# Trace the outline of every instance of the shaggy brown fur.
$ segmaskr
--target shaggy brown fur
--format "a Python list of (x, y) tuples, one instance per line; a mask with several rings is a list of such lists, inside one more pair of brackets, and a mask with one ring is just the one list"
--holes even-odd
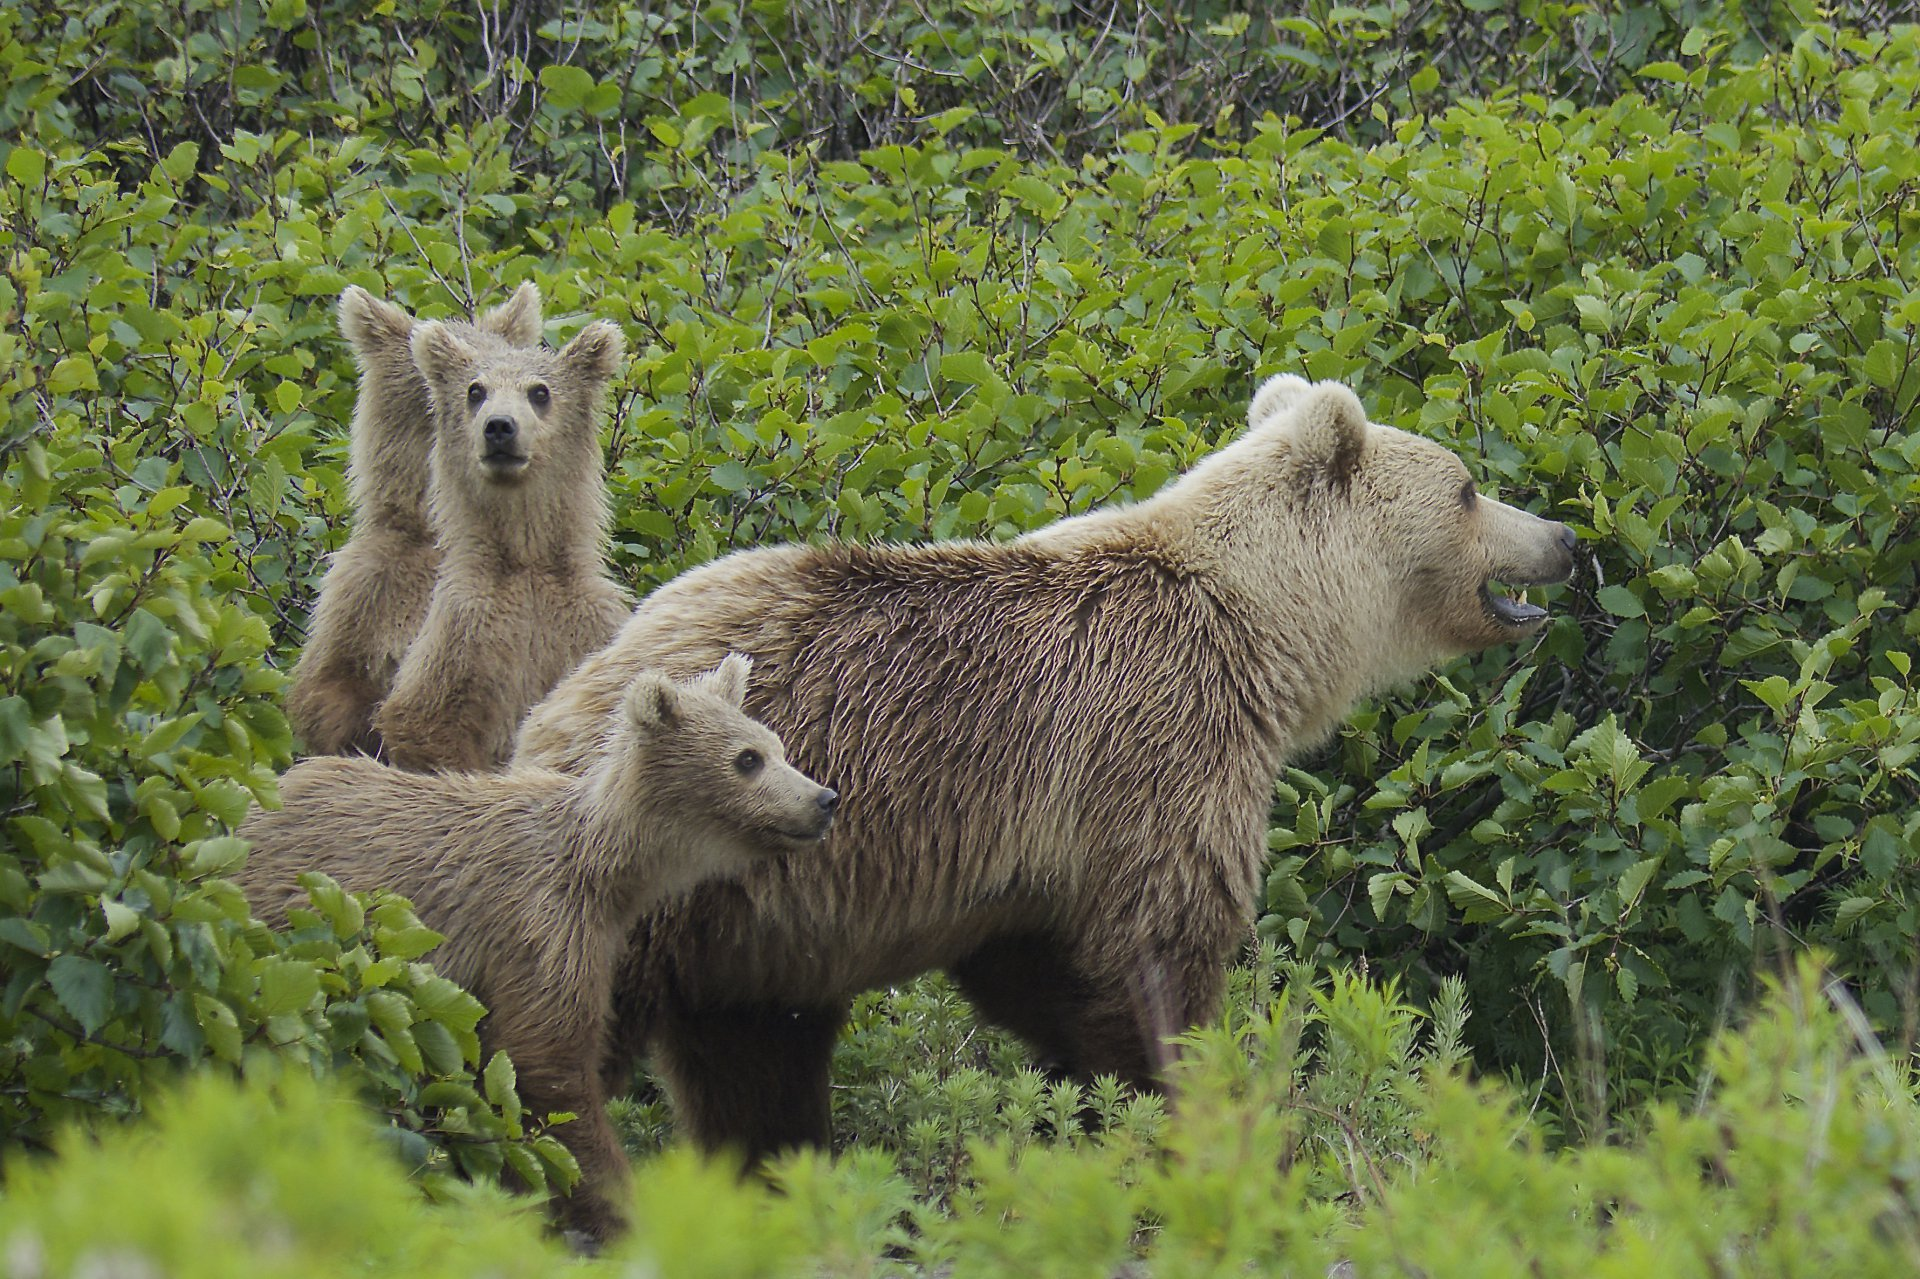
[[(287, 714), (309, 753), (323, 755), (377, 750), (378, 740), (370, 725), (374, 709), (390, 690), (396, 670), (425, 618), (440, 556), (425, 510), (433, 420), (427, 386), (413, 362), (410, 343), (415, 321), (410, 315), (354, 286), (342, 293), (338, 320), (362, 372), (351, 431), (348, 476), (353, 517), (351, 535), (323, 578), (311, 618), (306, 645), (294, 670), (286, 701)], [(504, 303), (467, 324), (449, 326), (474, 341), (493, 340), (520, 347), (539, 343), (542, 309), (537, 287), (526, 282)]]
[(477, 343), (442, 326), (425, 324), (413, 335), (413, 355), (433, 394), (437, 425), (429, 506), (443, 553), (427, 616), (373, 722), (389, 761), (411, 770), (496, 768), (508, 760), (519, 719), (587, 654), (603, 647), (629, 615), (631, 598), (606, 575), (607, 508), (598, 429), (608, 381), (619, 365), (624, 345), (617, 327), (594, 321), (560, 353)]
[(743, 871), (778, 849), (812, 848), (829, 825), (836, 797), (788, 765), (778, 737), (741, 713), (749, 663), (736, 655), (688, 687), (645, 672), (633, 683), (605, 757), (583, 777), (527, 768), (502, 774), (413, 775), (368, 759), (314, 759), (292, 769), (282, 783), (282, 810), (256, 813), (239, 832), (254, 845), (240, 879), (261, 920), (283, 924), (301, 871), (323, 870), (349, 889), (390, 888), (410, 898), (423, 922), (447, 936), (431, 957), (438, 970), (475, 994), (490, 1009), (480, 1028), (488, 1052), (504, 1048), (515, 1063), (520, 1093), (534, 1114), (569, 1110), (580, 1117), (556, 1130), (580, 1162), (584, 1180), (562, 1210), (568, 1224), (598, 1239), (617, 1227), (624, 1159), (605, 1114), (598, 1075), (617, 960), (641, 911), (699, 881)]
[(1227, 961), (1254, 907), (1273, 777), (1288, 757), (1328, 734), (1358, 696), (1448, 656), (1528, 635), (1545, 613), (1491, 594), (1487, 584), (1560, 581), (1571, 567), (1567, 528), (1473, 495), (1464, 466), (1439, 446), (1368, 422), (1345, 386), (1274, 387), (1260, 424), (1149, 501), (1062, 522), (1009, 544), (950, 543), (918, 547), (798, 546), (742, 552), (679, 577), (646, 600), (614, 643), (561, 685), (522, 727), (517, 761), (580, 770), (602, 750), (608, 714), (640, 666), (695, 670), (729, 649), (752, 653), (759, 679), (748, 709), (782, 734), (800, 765), (854, 795), (823, 857), (768, 861), (737, 883), (704, 888), (641, 919), (616, 993), (616, 1076), (650, 1043), (686, 1126), (704, 1146), (736, 1146), (751, 1154), (828, 1138), (828, 1062), (850, 995), (944, 967), (984, 1013), (1081, 1078), (1104, 1072), (1152, 1087), (1173, 1034), (1213, 1012)]

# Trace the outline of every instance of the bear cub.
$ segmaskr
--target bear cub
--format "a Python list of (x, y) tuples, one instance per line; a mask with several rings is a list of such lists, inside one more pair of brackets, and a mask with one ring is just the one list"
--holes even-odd
[(431, 322), (412, 334), (412, 355), (431, 392), (436, 424), (428, 507), (442, 555), (425, 621), (374, 720), (387, 760), (413, 771), (493, 769), (506, 763), (521, 716), (584, 657), (608, 643), (629, 615), (631, 598), (606, 575), (605, 554), (610, 519), (598, 431), (607, 385), (623, 358), (623, 338), (615, 325), (591, 322), (562, 351), (516, 348)]
[(479, 1029), (488, 1054), (504, 1048), (516, 1066), (521, 1095), (535, 1115), (568, 1110), (579, 1117), (556, 1130), (581, 1165), (582, 1180), (560, 1210), (564, 1224), (598, 1241), (619, 1229), (625, 1160), (604, 1109), (599, 1077), (617, 961), (641, 912), (699, 882), (740, 873), (773, 855), (818, 844), (831, 824), (838, 797), (788, 764), (781, 739), (742, 711), (751, 664), (731, 654), (714, 670), (683, 685), (649, 671), (632, 682), (607, 753), (584, 776), (570, 777), (540, 769), (432, 776), (408, 773), (367, 758), (319, 758), (296, 765), (283, 779), (281, 810), (254, 813), (240, 830), (253, 849), (238, 878), (261, 921), (283, 925), (301, 871), (322, 870), (353, 891), (387, 887), (409, 898), (423, 922), (447, 936), (431, 957), (438, 971), (474, 993), (490, 1010)]
[[(338, 307), (340, 329), (352, 350), (361, 375), (349, 440), (348, 478), (352, 521), (348, 542), (336, 553), (318, 591), (303, 652), (293, 672), (285, 710), (309, 754), (375, 753), (379, 744), (371, 725), (374, 710), (391, 689), (396, 672), (426, 615), (441, 555), (425, 510), (434, 422), (429, 390), (412, 357), (411, 340), (416, 321), (409, 313), (354, 286), (343, 291)], [(507, 301), (471, 322), (446, 326), (469, 342), (527, 348), (539, 342), (542, 321), (539, 291), (531, 282), (522, 284)]]

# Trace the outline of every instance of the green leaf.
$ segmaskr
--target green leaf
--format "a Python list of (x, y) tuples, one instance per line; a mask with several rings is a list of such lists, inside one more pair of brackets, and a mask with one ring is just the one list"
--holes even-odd
[(271, 960), (261, 966), (259, 1008), (263, 1016), (273, 1016), (291, 1013), (304, 1009), (320, 991), (319, 974), (311, 964), (294, 960)]
[(223, 1060), (236, 1064), (240, 1062), (242, 1037), (237, 1018), (232, 1008), (217, 998), (208, 995), (194, 994), (193, 1004), (198, 1026), (208, 1047)]
[(1646, 609), (1639, 597), (1623, 585), (1612, 585), (1600, 589), (1595, 595), (1596, 602), (1614, 616), (1625, 618), (1637, 618), (1646, 616)]
[(542, 68), (538, 78), (549, 104), (563, 111), (579, 107), (594, 87), (594, 78), (589, 72), (577, 66), (554, 64)]
[(44, 178), (48, 160), (44, 154), (24, 145), (16, 144), (8, 155), (6, 170), (8, 175), (25, 188), (36, 188), (40, 186)]
[(135, 609), (129, 617), (124, 629), (125, 649), (144, 670), (151, 672), (161, 669), (170, 659), (174, 635), (165, 624), (143, 607)]
[(1622, 873), (1617, 886), (1618, 895), (1624, 906), (1637, 902), (1651, 878), (1659, 870), (1661, 858), (1649, 858), (1635, 863)]
[(161, 162), (160, 167), (163, 173), (177, 184), (184, 182), (195, 173), (200, 152), (199, 144), (191, 142), (182, 142), (175, 145)]
[(35, 956), (46, 957), (51, 953), (50, 935), (44, 925), (15, 915), (0, 915), (0, 941)]
[(1843, 899), (1835, 911), (1835, 923), (1843, 928), (1850, 925), (1874, 909), (1879, 903), (1877, 899), (1861, 896), (1853, 896)]
[(483, 1075), (486, 1098), (490, 1103), (506, 1112), (510, 1121), (517, 1122), (520, 1111), (520, 1105), (517, 1095), (517, 1076), (511, 1061), (504, 1052), (496, 1051), (488, 1062)]
[(83, 956), (66, 954), (55, 957), (47, 968), (47, 980), (61, 1006), (74, 1018), (89, 1036), (99, 1031), (110, 1019), (115, 979), (105, 964)]

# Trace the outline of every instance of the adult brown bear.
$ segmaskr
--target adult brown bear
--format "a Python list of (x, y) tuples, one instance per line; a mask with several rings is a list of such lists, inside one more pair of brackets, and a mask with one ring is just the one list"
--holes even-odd
[(757, 1156), (785, 1145), (829, 1139), (829, 1053), (851, 995), (937, 968), (948, 970), (981, 1012), (1080, 1077), (1106, 1072), (1151, 1087), (1167, 1054), (1162, 1039), (1214, 1013), (1225, 967), (1254, 909), (1273, 779), (1287, 758), (1328, 735), (1358, 697), (1449, 658), (1534, 631), (1546, 612), (1497, 588), (1564, 580), (1575, 539), (1566, 527), (1477, 495), (1463, 464), (1439, 445), (1369, 422), (1348, 388), (1284, 377), (1260, 389), (1247, 432), (1149, 500), (1061, 522), (1008, 544), (948, 543), (914, 547), (796, 546), (744, 551), (683, 575), (647, 598), (610, 647), (584, 662), (522, 725), (516, 760), (581, 771), (602, 751), (623, 689), (641, 667), (694, 672), (733, 649), (752, 655), (758, 680), (747, 709), (782, 734), (798, 765), (850, 797), (821, 856), (779, 859), (648, 914), (637, 928), (617, 995), (616, 1072), (649, 1047), (694, 1138)]

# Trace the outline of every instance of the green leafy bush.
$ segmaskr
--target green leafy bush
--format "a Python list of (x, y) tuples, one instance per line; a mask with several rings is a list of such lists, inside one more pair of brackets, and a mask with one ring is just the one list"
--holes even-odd
[[(691, 1279), (820, 1274), (988, 1276), (1325, 1274), (1340, 1262), (1357, 1274), (1592, 1276), (1662, 1274), (1899, 1275), (1920, 1264), (1920, 1213), (1910, 1172), (1920, 1153), (1920, 1103), (1845, 994), (1804, 964), (1774, 989), (1746, 1030), (1719, 1038), (1709, 1057), (1715, 1083), (1690, 1106), (1655, 1105), (1638, 1139), (1551, 1151), (1512, 1094), (1463, 1082), (1440, 1061), (1407, 1061), (1403, 1006), (1390, 990), (1353, 980), (1305, 1001), (1296, 987), (1232, 1026), (1197, 1034), (1178, 1074), (1184, 1101), (1150, 1150), (1126, 1136), (1042, 1145), (991, 1137), (970, 1144), (974, 1180), (944, 1211), (919, 1205), (884, 1154), (794, 1157), (773, 1171), (776, 1190), (678, 1150), (639, 1168), (632, 1198), (636, 1230), (601, 1258), (568, 1267), (581, 1273), (656, 1273)], [(410, 1194), (361, 1110), (341, 1107), (310, 1081), (292, 1075), (269, 1088), (203, 1081), (149, 1120), (94, 1141), (64, 1139), (58, 1161), (14, 1162), (0, 1207), (0, 1253), (17, 1279), (98, 1273), (309, 1274), (320, 1268), (395, 1275), (546, 1274), (565, 1264), (528, 1210), (506, 1211), (497, 1189), (473, 1186), (432, 1207)], [(1401, 1160), (1365, 1113), (1395, 1107), (1418, 1153)], [(1307, 1003), (1335, 1050), (1302, 1051)], [(1335, 1200), (1315, 1189), (1327, 1167), (1349, 1188)], [(1336, 1099), (1364, 1078), (1372, 1054), (1372, 1098)]]
[[(337, 0), (234, 6), (107, 0), (73, 12), (32, 0), (0, 10), (0, 458), (0, 972), (0, 1114), (31, 1143), (68, 1117), (128, 1114), (187, 1061), (361, 1071), (380, 1102), (471, 1170), (520, 1154), (508, 1094), (430, 1029), (416, 1063), (370, 1009), (381, 992), (459, 1047), (470, 1008), (431, 984), (397, 905), (276, 939), (244, 925), (225, 834), (293, 752), (276, 700), (325, 554), (344, 536), (343, 437), (353, 373), (329, 308), (350, 281), (430, 315), (456, 314), (536, 277), (560, 341), (592, 313), (622, 322), (634, 348), (609, 431), (617, 569), (642, 589), (732, 547), (799, 538), (1008, 537), (1069, 512), (1149, 494), (1234, 429), (1258, 376), (1283, 369), (1354, 382), (1376, 416), (1457, 448), (1487, 486), (1578, 526), (1588, 562), (1537, 649), (1489, 654), (1373, 704), (1278, 787), (1260, 929), (1312, 970), (1359, 968), (1398, 979), (1394, 1003), (1440, 1013), (1460, 977), (1478, 1013), (1460, 1032), (1480, 1068), (1517, 1075), (1567, 1131), (1603, 1134), (1619, 1113), (1693, 1088), (1707, 1031), (1749, 995), (1757, 959), (1821, 944), (1901, 1056), (1920, 1032), (1914, 840), (1915, 432), (1916, 122), (1920, 53), (1911, 6), (1397, 5), (1265, 13), (963, 0), (908, 6), (683, 5), (495, 10), (398, 0), (373, 19)], [(1087, 1108), (1145, 1143), (1159, 1121), (1118, 1098), (1053, 1089), (934, 983), (868, 1001), (843, 1052), (842, 1123), (899, 1153), (902, 1184), (938, 1203), (973, 1193), (968, 1132), (1076, 1151)], [(638, 1145), (665, 1134), (657, 1098), (626, 1108)]]
[[(230, 377), (240, 362), (272, 378), (298, 358), (247, 349), (252, 318), (162, 315), (145, 303), (123, 250), (99, 249), (98, 227), (120, 224), (166, 239), (166, 221), (89, 182), (78, 165), (41, 181), (71, 198), (71, 214), (13, 188), (11, 212), (39, 216), (53, 231), (17, 251), (21, 328), (50, 355), (14, 366), (22, 383), (0, 496), (0, 795), (8, 837), (0, 852), (0, 1122), (14, 1142), (41, 1146), (64, 1120), (138, 1113), (148, 1093), (188, 1069), (215, 1064), (256, 1077), (284, 1070), (345, 1071), (395, 1123), (394, 1136), (416, 1166), (488, 1173), (509, 1161), (533, 1186), (575, 1175), (564, 1149), (523, 1119), (504, 1058), (480, 1072), (477, 1001), (416, 961), (437, 939), (401, 901), (362, 902), (320, 882), (308, 922), (281, 936), (250, 923), (245, 902), (226, 876), (246, 853), (229, 831), (258, 799), (272, 802), (293, 742), (273, 698), (284, 680), (270, 662), (273, 618), (288, 574), (287, 527), (315, 532), (290, 496), (287, 461), (300, 465), (298, 446), (251, 421), (252, 397), (206, 372), (219, 355), (200, 346), (225, 328)], [(101, 380), (92, 359), (113, 352), (122, 396), (95, 398)], [(144, 358), (136, 350), (144, 324), (172, 338)], [(98, 339), (65, 338), (98, 322)]]

